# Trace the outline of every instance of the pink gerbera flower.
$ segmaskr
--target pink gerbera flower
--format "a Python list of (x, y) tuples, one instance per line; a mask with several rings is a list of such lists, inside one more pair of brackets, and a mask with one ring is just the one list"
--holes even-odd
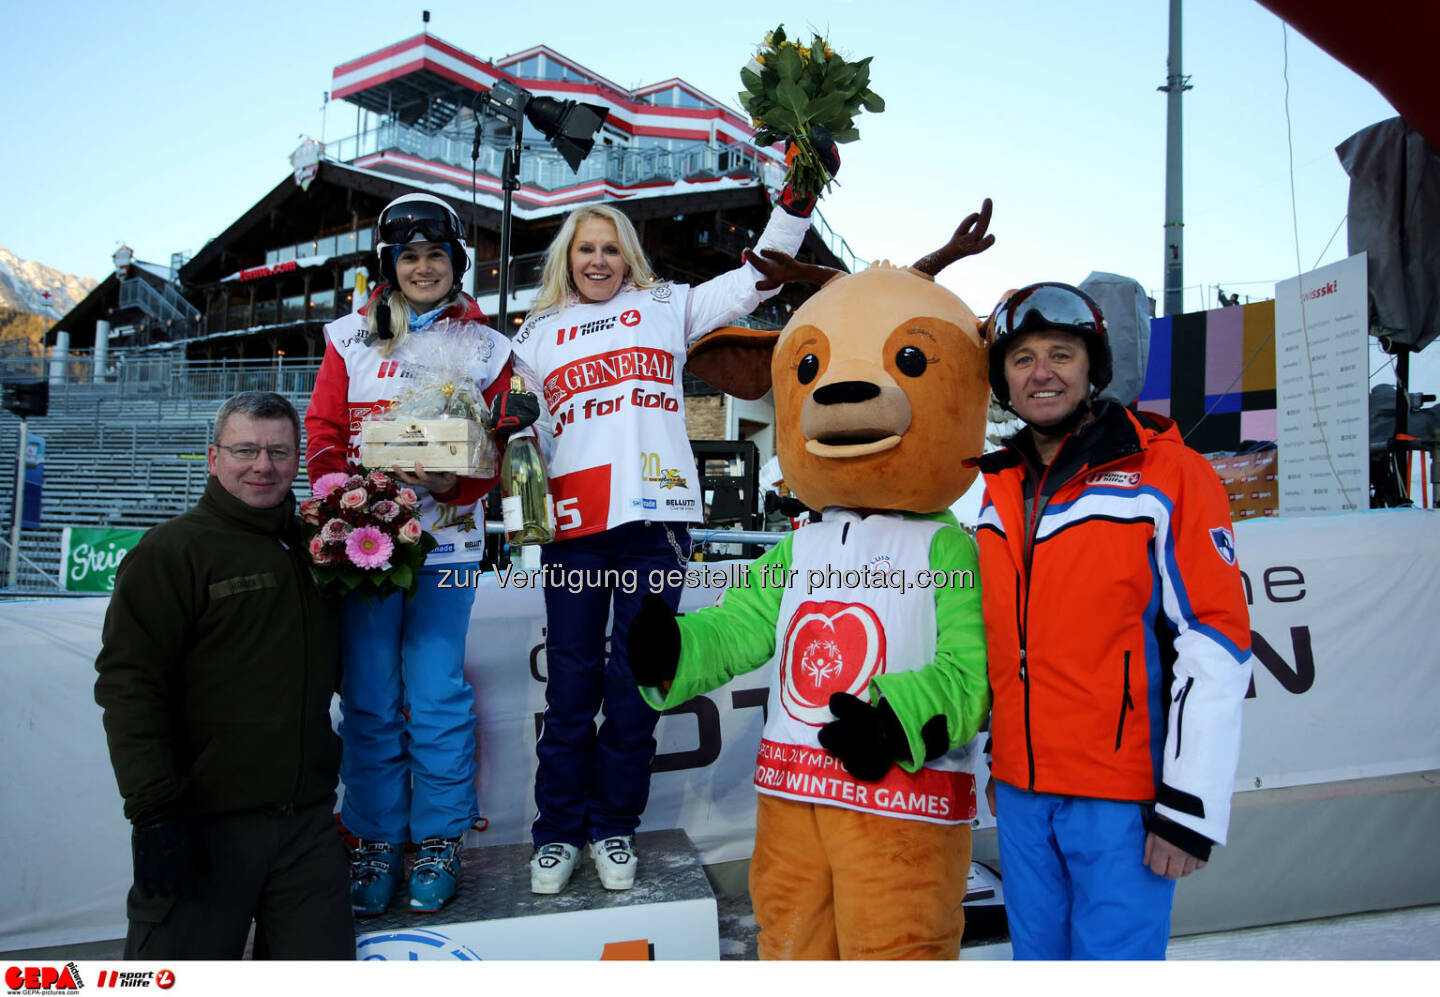
[(376, 527), (366, 526), (352, 531), (346, 540), (345, 549), (351, 563), (366, 570), (386, 567), (393, 550), (393, 541)]
[(349, 479), (349, 475), (343, 472), (333, 472), (323, 475), (317, 479), (312, 488), (312, 493), (319, 498), (324, 498), (337, 489), (343, 487)]

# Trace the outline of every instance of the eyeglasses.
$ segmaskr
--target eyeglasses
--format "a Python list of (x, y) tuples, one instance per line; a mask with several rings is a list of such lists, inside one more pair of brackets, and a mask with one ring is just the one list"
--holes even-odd
[(251, 444), (244, 444), (232, 446), (216, 444), (218, 448), (226, 451), (235, 459), (241, 461), (252, 461), (258, 458), (262, 450), (267, 453), (271, 461), (278, 464), (292, 459), (296, 454), (296, 449), (291, 447), (279, 446), (262, 447)]

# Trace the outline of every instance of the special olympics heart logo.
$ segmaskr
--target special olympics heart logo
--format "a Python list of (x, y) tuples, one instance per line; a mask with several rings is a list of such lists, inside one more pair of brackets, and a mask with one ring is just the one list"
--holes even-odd
[(796, 720), (811, 726), (820, 726), (834, 719), (828, 705), (831, 694), (838, 692), (860, 695), (873, 676), (885, 672), (885, 637), (883, 627), (873, 610), (862, 604), (831, 601), (820, 602), (806, 601), (798, 607), (786, 632), (781, 663), (781, 702), (787, 713)]

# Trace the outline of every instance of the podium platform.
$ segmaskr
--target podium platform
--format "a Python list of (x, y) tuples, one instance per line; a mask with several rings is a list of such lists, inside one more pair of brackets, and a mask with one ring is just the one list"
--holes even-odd
[(714, 960), (720, 958), (716, 900), (694, 847), (682, 829), (641, 832), (635, 837), (639, 862), (635, 886), (626, 892), (603, 889), (587, 850), (583, 852), (570, 883), (562, 893), (551, 896), (531, 894), (529, 884), (530, 844), (497, 845), (464, 850), (461, 886), (455, 899), (437, 914), (410, 913), (404, 884), (386, 914), (357, 920), (357, 958), (364, 960), (464, 960), (665, 959)]

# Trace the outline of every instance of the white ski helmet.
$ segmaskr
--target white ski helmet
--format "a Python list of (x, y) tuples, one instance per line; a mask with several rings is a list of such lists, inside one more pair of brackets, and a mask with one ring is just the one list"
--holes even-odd
[(451, 257), (454, 282), (450, 292), (461, 289), (461, 279), (469, 266), (461, 223), (457, 212), (441, 198), (425, 193), (411, 193), (393, 200), (382, 210), (377, 221), (375, 242), (382, 279), (394, 285), (396, 281), (395, 262), (400, 247), (415, 242), (431, 242), (446, 245)]

